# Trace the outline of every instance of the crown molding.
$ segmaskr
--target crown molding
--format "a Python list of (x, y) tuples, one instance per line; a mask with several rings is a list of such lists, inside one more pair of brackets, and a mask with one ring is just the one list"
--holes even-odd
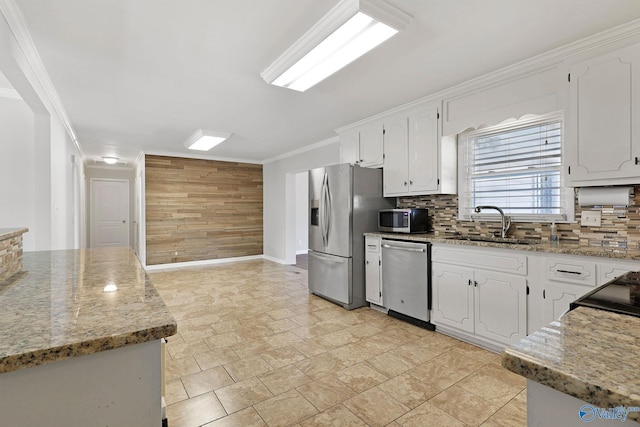
[(0, 0), (0, 10), (16, 40), (19, 47), (29, 68), (29, 75), (26, 76), (32, 86), (44, 104), (50, 106), (50, 112), (55, 114), (59, 119), (80, 154), (81, 158), (84, 158), (84, 152), (77, 139), (75, 132), (60, 98), (46, 70), (29, 32), (23, 17), (22, 13), (14, 0)]
[(142, 154), (147, 155), (152, 155), (170, 157), (174, 157), (192, 159), (207, 160), (229, 162), (239, 163), (256, 164), (263, 164), (263, 162), (252, 159), (232, 158), (215, 156), (207, 155), (208, 154), (193, 152), (195, 153), (188, 153), (165, 151), (151, 150), (153, 151), (146, 151)]
[(23, 99), (20, 95), (15, 89), (5, 88), (0, 88), (0, 98), (5, 98), (22, 100)]
[(295, 150), (267, 159), (262, 161), (262, 164), (266, 164), (287, 158), (297, 155), (329, 145), (340, 142), (338, 136), (335, 136), (330, 138)]
[(497, 86), (513, 79), (525, 77), (555, 67), (569, 59), (596, 49), (625, 42), (632, 43), (640, 41), (640, 18), (595, 34), (497, 70), (425, 96), (412, 101), (335, 129), (338, 134), (344, 133), (367, 124), (377, 121), (397, 113), (402, 113), (415, 108), (419, 108), (430, 103), (440, 103), (447, 100), (452, 100), (469, 94), (475, 91)]

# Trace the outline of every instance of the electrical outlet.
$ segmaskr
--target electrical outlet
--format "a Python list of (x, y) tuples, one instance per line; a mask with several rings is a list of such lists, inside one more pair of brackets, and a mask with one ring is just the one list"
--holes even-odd
[(593, 211), (585, 210), (587, 211), (582, 211), (581, 216), (581, 226), (600, 227), (601, 225), (601, 211)]

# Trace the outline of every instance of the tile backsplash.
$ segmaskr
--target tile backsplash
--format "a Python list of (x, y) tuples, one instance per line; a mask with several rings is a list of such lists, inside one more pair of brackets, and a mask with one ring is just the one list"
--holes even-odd
[[(633, 205), (626, 207), (609, 206), (595, 207), (579, 207), (577, 200), (577, 189), (575, 189), (575, 223), (557, 223), (558, 235), (562, 241), (578, 243), (587, 246), (602, 246), (614, 248), (640, 249), (640, 186), (634, 186), (634, 198)], [(434, 233), (440, 236), (456, 233), (464, 235), (487, 235), (500, 231), (500, 222), (457, 221), (458, 195), (434, 195), (426, 196), (398, 197), (398, 207), (428, 207)], [(550, 230), (550, 223), (544, 223), (514, 222), (511, 227), (509, 237), (549, 240)], [(601, 227), (586, 227), (580, 225), (581, 210), (601, 210), (602, 218)]]

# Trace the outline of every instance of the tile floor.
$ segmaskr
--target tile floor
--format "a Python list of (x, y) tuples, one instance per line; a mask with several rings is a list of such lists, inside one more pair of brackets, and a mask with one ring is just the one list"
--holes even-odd
[(262, 260), (253, 260), (203, 267), (158, 271), (148, 273), (178, 322), (178, 335), (169, 338), (166, 368), (166, 401), (170, 427), (207, 426), (419, 426), (526, 426), (525, 379), (503, 369), (498, 355), (441, 334), (419, 328), (368, 308), (348, 311), (308, 293), (306, 270)]

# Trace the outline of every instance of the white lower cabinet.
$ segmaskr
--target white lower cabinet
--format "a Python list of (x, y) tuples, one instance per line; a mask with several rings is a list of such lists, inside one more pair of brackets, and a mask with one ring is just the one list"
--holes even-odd
[(473, 270), (469, 268), (454, 265), (437, 263), (432, 263), (432, 311), (431, 315), (432, 323), (438, 325), (447, 325), (470, 333), (474, 333), (474, 288), (470, 285), (473, 275)]
[(556, 255), (545, 257), (545, 286), (543, 291), (544, 307), (544, 319), (546, 323), (556, 320), (570, 308), (570, 303), (602, 285), (629, 271), (640, 271), (640, 262), (633, 261), (598, 259), (599, 258)]
[[(520, 261), (516, 265), (500, 261), (504, 255), (505, 261), (514, 259), (514, 251), (490, 250), (486, 248), (455, 248), (449, 249), (434, 245), (432, 271), (432, 323), (448, 332), (462, 332), (478, 338), (496, 348), (514, 343), (527, 335), (527, 279), (525, 275), (467, 267), (476, 264), (485, 265), (502, 264), (502, 266), (514, 265), (515, 271), (526, 271), (526, 256), (516, 255)], [(457, 258), (461, 264), (454, 264)]]
[(381, 238), (373, 236), (365, 236), (365, 274), (366, 300), (371, 303), (382, 306), (383, 304), (381, 284)]

